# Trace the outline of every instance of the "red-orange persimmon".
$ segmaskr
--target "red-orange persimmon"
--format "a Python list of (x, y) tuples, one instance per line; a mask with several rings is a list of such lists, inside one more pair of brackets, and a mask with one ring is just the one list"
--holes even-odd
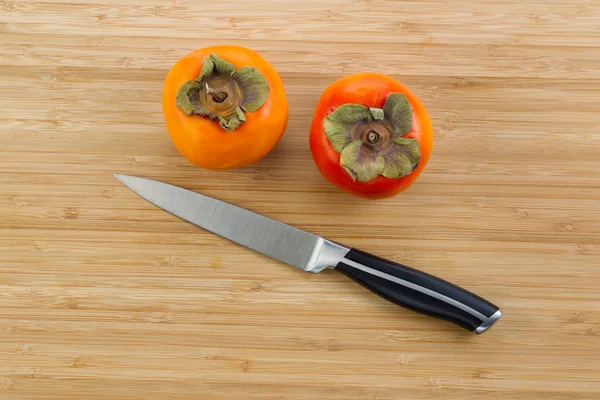
[(310, 148), (316, 164), (324, 177), (337, 187), (357, 196), (374, 199), (391, 197), (408, 188), (418, 177), (428, 162), (433, 147), (433, 131), (427, 111), (417, 96), (401, 83), (391, 77), (374, 73), (362, 73), (340, 78), (327, 88), (322, 95), (314, 113), (310, 134)]

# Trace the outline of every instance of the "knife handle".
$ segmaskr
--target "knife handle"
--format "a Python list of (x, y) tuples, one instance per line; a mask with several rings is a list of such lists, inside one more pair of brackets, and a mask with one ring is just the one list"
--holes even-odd
[(428, 274), (352, 248), (334, 268), (376, 294), (400, 306), (428, 315), (449, 321), (477, 334), (483, 333), (501, 317), (502, 313), (498, 307), (482, 298), (448, 282)]

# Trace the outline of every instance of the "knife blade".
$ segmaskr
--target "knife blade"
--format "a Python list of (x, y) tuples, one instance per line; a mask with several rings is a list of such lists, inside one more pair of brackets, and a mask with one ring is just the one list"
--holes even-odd
[(486, 300), (451, 283), (426, 273), (370, 254), (357, 249), (349, 248), (261, 215), (225, 202), (176, 186), (154, 180), (127, 175), (115, 174), (116, 178), (141, 197), (158, 207), (184, 220), (260, 253), (305, 271), (317, 273), (329, 268), (339, 271), (371, 291), (396, 304), (421, 313), (446, 320), (478, 334), (488, 330), (503, 314), (498, 307)]

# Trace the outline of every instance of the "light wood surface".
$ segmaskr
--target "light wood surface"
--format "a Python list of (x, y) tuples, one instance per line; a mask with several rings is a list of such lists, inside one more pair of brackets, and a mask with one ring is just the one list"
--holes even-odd
[[(276, 0), (271, 1), (113, 0), (1, 0), (0, 13), (0, 399), (342, 399), (365, 400), (412, 399), (599, 399), (600, 389), (600, 3), (592, 0), (510, 1)], [(468, 335), (459, 328), (393, 306), (335, 272), (307, 274), (248, 251), (183, 222), (143, 201), (113, 178), (112, 173), (125, 173), (162, 180), (220, 198), (323, 236), (419, 268), (464, 286), (501, 306), (506, 316), (483, 336)], [(208, 172), (192, 166), (175, 151), (165, 130), (160, 103), (163, 79), (174, 61), (196, 48), (224, 43), (240, 44), (257, 50), (282, 73), (290, 105), (290, 123), (284, 138), (273, 152), (254, 166), (229, 172)], [(415, 186), (393, 199), (371, 202), (346, 195), (325, 182), (314, 165), (308, 146), (308, 129), (314, 107), (323, 89), (342, 75), (369, 70), (390, 74), (410, 86), (428, 107), (436, 133), (432, 159)]]

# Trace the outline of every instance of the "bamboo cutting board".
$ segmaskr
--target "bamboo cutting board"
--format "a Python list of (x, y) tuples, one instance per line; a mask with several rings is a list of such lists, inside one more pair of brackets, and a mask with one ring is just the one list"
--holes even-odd
[[(271, 1), (111, 0), (2, 0), (0, 12), (0, 399), (358, 399), (598, 399), (600, 395), (600, 56), (600, 2), (553, 0), (524, 5), (519, 1), (275, 0)], [(483, 336), (473, 336), (448, 323), (427, 318), (388, 303), (334, 272), (307, 274), (248, 251), (183, 222), (143, 201), (113, 178), (115, 172), (157, 179), (202, 192), (323, 236), (438, 275), (486, 297), (504, 310), (504, 318)], [(291, 108), (287, 132), (272, 154), (251, 167), (227, 172), (208, 172), (192, 166), (175, 151), (165, 130), (160, 103), (163, 78), (175, 61), (195, 48), (228, 42), (256, 49), (281, 72)], [(323, 89), (340, 76), (370, 70), (392, 75), (413, 89), (429, 109), (436, 134), (432, 159), (415, 185), (396, 198), (374, 202), (348, 196), (324, 181), (311, 159), (307, 133), (314, 107)]]

